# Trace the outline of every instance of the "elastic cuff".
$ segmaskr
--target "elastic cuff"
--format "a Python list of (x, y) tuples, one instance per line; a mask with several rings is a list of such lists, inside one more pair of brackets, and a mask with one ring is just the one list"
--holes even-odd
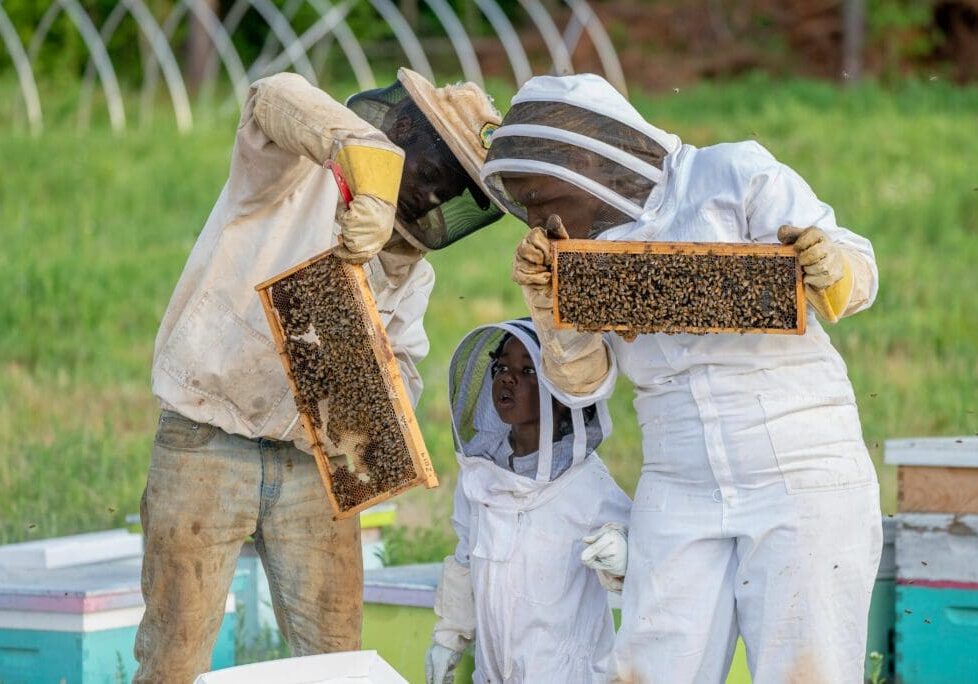
[(623, 589), (624, 577), (622, 576), (613, 575), (603, 570), (595, 570), (600, 584), (607, 591), (621, 594)]
[(474, 638), (470, 638), (464, 634), (443, 629), (436, 627), (432, 635), (432, 643), (436, 644), (457, 653), (461, 653), (473, 642)]
[(342, 169), (346, 180), (354, 195), (372, 195), (396, 207), (404, 160), (402, 155), (394, 151), (365, 145), (344, 145), (336, 155), (336, 161)]

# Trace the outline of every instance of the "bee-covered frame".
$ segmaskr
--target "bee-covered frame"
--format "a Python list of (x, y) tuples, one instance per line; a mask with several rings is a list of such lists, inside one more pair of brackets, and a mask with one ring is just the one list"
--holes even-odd
[[(403, 382), (400, 371), (363, 267), (341, 261), (342, 271), (351, 285), (350, 290), (363, 317), (363, 321), (380, 374), (388, 391), (388, 396), (415, 469), (415, 478), (347, 509), (342, 509), (334, 493), (329, 459), (309, 414), (299, 410), (299, 418), (312, 445), (313, 455), (336, 519), (348, 518), (369, 507), (390, 499), (408, 489), (418, 485), (433, 488), (438, 486), (438, 480)], [(271, 290), (275, 284), (331, 256), (333, 250), (327, 250), (259, 284), (256, 288), (271, 329), (273, 339), (297, 405), (301, 405), (299, 389), (295, 379), (285, 340), (285, 329), (272, 301)]]
[[(684, 255), (729, 257), (734, 258), (746, 256), (761, 257), (792, 257), (795, 264), (795, 326), (791, 328), (775, 328), (672, 326), (664, 326), (655, 332), (674, 333), (748, 333), (801, 335), (805, 333), (807, 308), (801, 267), (794, 246), (764, 243), (714, 243), (678, 242), (609, 241), (582, 239), (562, 239), (551, 241), (551, 258), (553, 311), (555, 326), (559, 329), (576, 329), (576, 325), (561, 318), (559, 303), (559, 287), (558, 266), (561, 255), (566, 253)], [(609, 324), (600, 327), (601, 331), (633, 332), (634, 326)]]

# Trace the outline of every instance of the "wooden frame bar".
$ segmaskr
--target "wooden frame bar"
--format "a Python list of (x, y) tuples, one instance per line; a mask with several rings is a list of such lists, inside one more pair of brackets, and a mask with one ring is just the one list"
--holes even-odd
[[(414, 479), (342, 511), (333, 490), (329, 459), (313, 423), (311, 416), (304, 412), (299, 412), (301, 422), (312, 444), (314, 457), (336, 519), (348, 518), (369, 507), (390, 499), (406, 490), (418, 485), (430, 488), (438, 486), (438, 480), (403, 382), (396, 359), (380, 317), (363, 267), (341, 262), (344, 274), (352, 285), (350, 289), (357, 301), (358, 309), (366, 314), (363, 321), (378, 368), (388, 392), (388, 397), (412, 460), (416, 475)], [(300, 397), (287, 350), (284, 327), (272, 302), (270, 292), (273, 285), (331, 255), (331, 250), (313, 257), (263, 282), (256, 287), (293, 394), (297, 401)]]
[[(551, 260), (554, 321), (558, 329), (575, 329), (576, 325), (561, 318), (558, 299), (559, 287), (558, 266), (561, 255), (569, 253), (691, 255), (714, 256), (793, 257), (795, 261), (795, 282), (796, 324), (794, 328), (733, 328), (711, 327), (665, 327), (655, 332), (674, 333), (749, 333), (802, 335), (806, 329), (807, 308), (801, 267), (794, 248), (788, 245), (761, 243), (716, 243), (613, 241), (578, 239), (552, 240)], [(609, 325), (601, 327), (601, 331), (633, 331), (632, 325)]]

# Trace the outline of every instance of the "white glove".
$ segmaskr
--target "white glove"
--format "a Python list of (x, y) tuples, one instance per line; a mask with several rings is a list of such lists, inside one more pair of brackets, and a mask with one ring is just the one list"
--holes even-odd
[(425, 670), (426, 684), (455, 684), (455, 670), (462, 656), (461, 652), (454, 651), (434, 642), (427, 651), (425, 659)]
[(432, 642), (452, 651), (461, 652), (474, 640), (476, 621), (475, 601), (469, 568), (458, 563), (454, 556), (449, 556), (444, 559), (442, 574), (435, 596), (434, 611), (438, 617), (432, 635)]
[(373, 195), (357, 194), (340, 217), (339, 222), (341, 229), (338, 246), (333, 253), (340, 258), (358, 264), (364, 263), (378, 254), (391, 237), (396, 210), (395, 206)]
[(585, 537), (581, 540), (587, 545), (581, 555), (581, 561), (587, 567), (620, 577), (625, 575), (627, 564), (627, 531), (621, 523), (607, 523), (596, 533)]

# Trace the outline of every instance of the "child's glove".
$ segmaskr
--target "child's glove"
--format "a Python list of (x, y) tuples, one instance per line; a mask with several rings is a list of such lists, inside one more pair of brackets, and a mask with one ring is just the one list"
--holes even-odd
[(432, 636), (432, 645), (427, 652), (425, 660), (426, 684), (452, 684), (454, 680), (454, 671), (464, 650), (474, 639), (476, 623), (474, 597), (469, 568), (458, 563), (454, 556), (449, 556), (444, 559), (441, 579), (436, 592), (434, 610), (438, 618)]
[(627, 530), (621, 523), (606, 523), (596, 534), (585, 536), (582, 540), (587, 546), (582, 553), (581, 560), (584, 565), (595, 570), (602, 585), (608, 590), (620, 592), (627, 566)]
[(427, 651), (425, 659), (425, 670), (426, 684), (454, 684), (455, 678), (455, 670), (463, 654), (436, 643), (433, 643)]
[(475, 603), (469, 568), (460, 564), (453, 555), (444, 559), (441, 579), (436, 591), (434, 611), (438, 617), (432, 635), (432, 642), (452, 651), (461, 652), (473, 641), (476, 624)]

